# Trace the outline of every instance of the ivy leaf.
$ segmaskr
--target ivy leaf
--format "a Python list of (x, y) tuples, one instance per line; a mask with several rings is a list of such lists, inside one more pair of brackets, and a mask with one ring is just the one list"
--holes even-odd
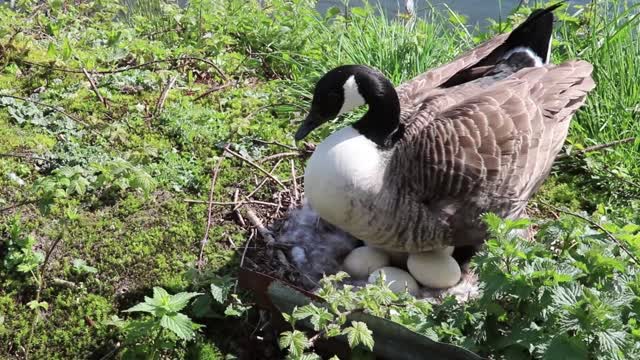
[(564, 333), (555, 337), (544, 354), (543, 360), (586, 360), (590, 358), (586, 345), (579, 339), (575, 337), (570, 337)]
[(165, 315), (161, 318), (160, 323), (161, 326), (171, 331), (178, 336), (181, 340), (191, 340), (194, 336), (193, 323), (189, 317), (183, 314), (179, 313), (169, 315)]
[(342, 333), (347, 336), (348, 342), (351, 348), (354, 348), (358, 345), (362, 345), (368, 348), (369, 350), (373, 350), (374, 342), (372, 335), (372, 331), (368, 329), (367, 325), (363, 322), (353, 321), (350, 327), (345, 328)]

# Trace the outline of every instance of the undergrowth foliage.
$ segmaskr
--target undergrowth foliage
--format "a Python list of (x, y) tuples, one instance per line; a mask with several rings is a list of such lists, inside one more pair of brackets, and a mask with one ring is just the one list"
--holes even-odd
[[(212, 168), (223, 158), (214, 192), (217, 202), (231, 201), (236, 190), (268, 203), (277, 191), (269, 184), (260, 188), (253, 169), (225, 157), (224, 147), (265, 166), (274, 163), (272, 175), (292, 181), (290, 163), (264, 159), (283, 149), (257, 140), (290, 144), (292, 131), (308, 107), (313, 84), (326, 70), (343, 63), (364, 63), (378, 68), (397, 84), (446, 61), (484, 39), (512, 28), (533, 10), (525, 6), (483, 31), (472, 31), (457, 14), (433, 11), (423, 19), (382, 17), (372, 6), (333, 9), (318, 15), (311, 0), (194, 0), (182, 8), (172, 1), (21, 1), (0, 3), (0, 358), (27, 358), (191, 358), (216, 359), (250, 350), (247, 340), (265, 325), (249, 299), (238, 291), (235, 277), (249, 229), (237, 224), (231, 210), (216, 208), (207, 242), (203, 242), (205, 214)], [(316, 359), (314, 344), (321, 338), (341, 338), (362, 355), (374, 349), (373, 335), (364, 323), (347, 321), (348, 314), (359, 311), (390, 319), (430, 338), (459, 345), (491, 358), (520, 359), (630, 359), (640, 357), (640, 282), (636, 260), (640, 258), (639, 141), (631, 138), (640, 131), (640, 43), (637, 38), (639, 4), (595, 2), (579, 9), (559, 10), (553, 61), (579, 57), (594, 63), (597, 88), (573, 122), (563, 160), (559, 160), (532, 208), (538, 233), (535, 243), (510, 236), (510, 230), (531, 224), (486, 217), (493, 236), (473, 262), (483, 287), (481, 297), (463, 305), (450, 298), (437, 305), (392, 292), (381, 282), (356, 289), (339, 286), (340, 274), (324, 278), (319, 294), (331, 305), (310, 304), (285, 315), (291, 328), (273, 339), (273, 357)], [(576, 151), (626, 137), (624, 144), (575, 157)], [(331, 123), (310, 136), (317, 141), (339, 126)], [(294, 157), (293, 166), (302, 175), (303, 157)]]

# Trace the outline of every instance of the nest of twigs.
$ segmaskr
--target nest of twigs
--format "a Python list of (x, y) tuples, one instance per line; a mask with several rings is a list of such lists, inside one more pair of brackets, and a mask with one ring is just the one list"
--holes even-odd
[[(293, 160), (290, 160), (291, 170), (291, 177), (289, 181), (282, 181), (260, 165), (265, 163), (265, 159), (254, 162), (225, 146), (225, 151), (228, 155), (254, 167), (262, 178), (255, 190), (247, 194), (240, 194), (239, 190), (235, 190), (233, 202), (225, 203), (217, 203), (213, 201), (213, 190), (210, 195), (209, 205), (231, 205), (233, 220), (246, 228), (249, 236), (241, 252), (240, 267), (275, 278), (301, 289), (313, 292), (318, 288), (319, 282), (323, 275), (335, 274), (341, 270), (343, 259), (355, 248), (364, 243), (321, 219), (311, 208), (304, 203), (304, 190), (301, 177), (296, 174)], [(450, 293), (461, 301), (465, 301), (477, 294), (477, 278), (471, 273), (466, 273), (459, 284), (449, 289), (437, 289), (421, 288), (415, 297), (432, 299), (438, 302)], [(314, 149), (308, 145), (303, 151), (281, 144), (277, 144), (291, 150), (266, 157), (268, 161), (276, 161), (275, 169), (282, 160), (288, 157), (307, 157)], [(270, 187), (271, 201), (258, 200), (253, 197), (257, 189), (264, 185)], [(345, 283), (356, 286), (366, 285), (366, 280), (346, 279)], [(215, 183), (217, 169), (212, 172), (212, 190)], [(207, 230), (211, 226), (211, 214), (208, 221)], [(206, 243), (208, 230), (202, 243)], [(202, 251), (199, 264), (202, 265)]]

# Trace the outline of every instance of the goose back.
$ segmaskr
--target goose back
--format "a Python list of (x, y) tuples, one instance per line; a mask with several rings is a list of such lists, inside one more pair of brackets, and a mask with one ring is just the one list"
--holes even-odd
[[(416, 112), (406, 127), (404, 137), (396, 146), (390, 158), (384, 180), (386, 189), (398, 189), (396, 194), (381, 197), (380, 208), (389, 208), (403, 217), (410, 213), (416, 215), (403, 218), (401, 226), (406, 230), (394, 229), (393, 220), (389, 224), (391, 232), (402, 231), (403, 244), (394, 244), (410, 250), (427, 250), (424, 246), (453, 244), (457, 246), (481, 244), (487, 234), (480, 218), (481, 213), (492, 211), (503, 217), (518, 217), (524, 209), (530, 196), (537, 190), (550, 171), (551, 166), (566, 137), (570, 118), (584, 102), (587, 94), (595, 85), (591, 78), (592, 66), (585, 61), (572, 61), (560, 65), (526, 68), (490, 86), (473, 83), (446, 91), (432, 89), (432, 96), (438, 104), (435, 110)], [(428, 237), (443, 240), (424, 245), (420, 240)], [(438, 229), (450, 229), (450, 233), (437, 234)]]

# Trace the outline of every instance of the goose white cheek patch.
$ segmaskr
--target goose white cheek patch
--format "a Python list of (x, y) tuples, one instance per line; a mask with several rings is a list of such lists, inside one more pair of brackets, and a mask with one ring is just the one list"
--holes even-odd
[(344, 101), (342, 106), (338, 114), (339, 115), (343, 114), (365, 104), (365, 101), (359, 91), (357, 83), (354, 74), (347, 79), (343, 86), (344, 92)]
[(517, 52), (522, 52), (526, 54), (530, 57), (531, 57), (534, 62), (534, 66), (536, 67), (540, 67), (544, 64), (541, 58), (533, 52), (530, 48), (526, 47), (516, 47), (506, 53), (503, 57), (505, 59), (509, 58), (511, 55)]

